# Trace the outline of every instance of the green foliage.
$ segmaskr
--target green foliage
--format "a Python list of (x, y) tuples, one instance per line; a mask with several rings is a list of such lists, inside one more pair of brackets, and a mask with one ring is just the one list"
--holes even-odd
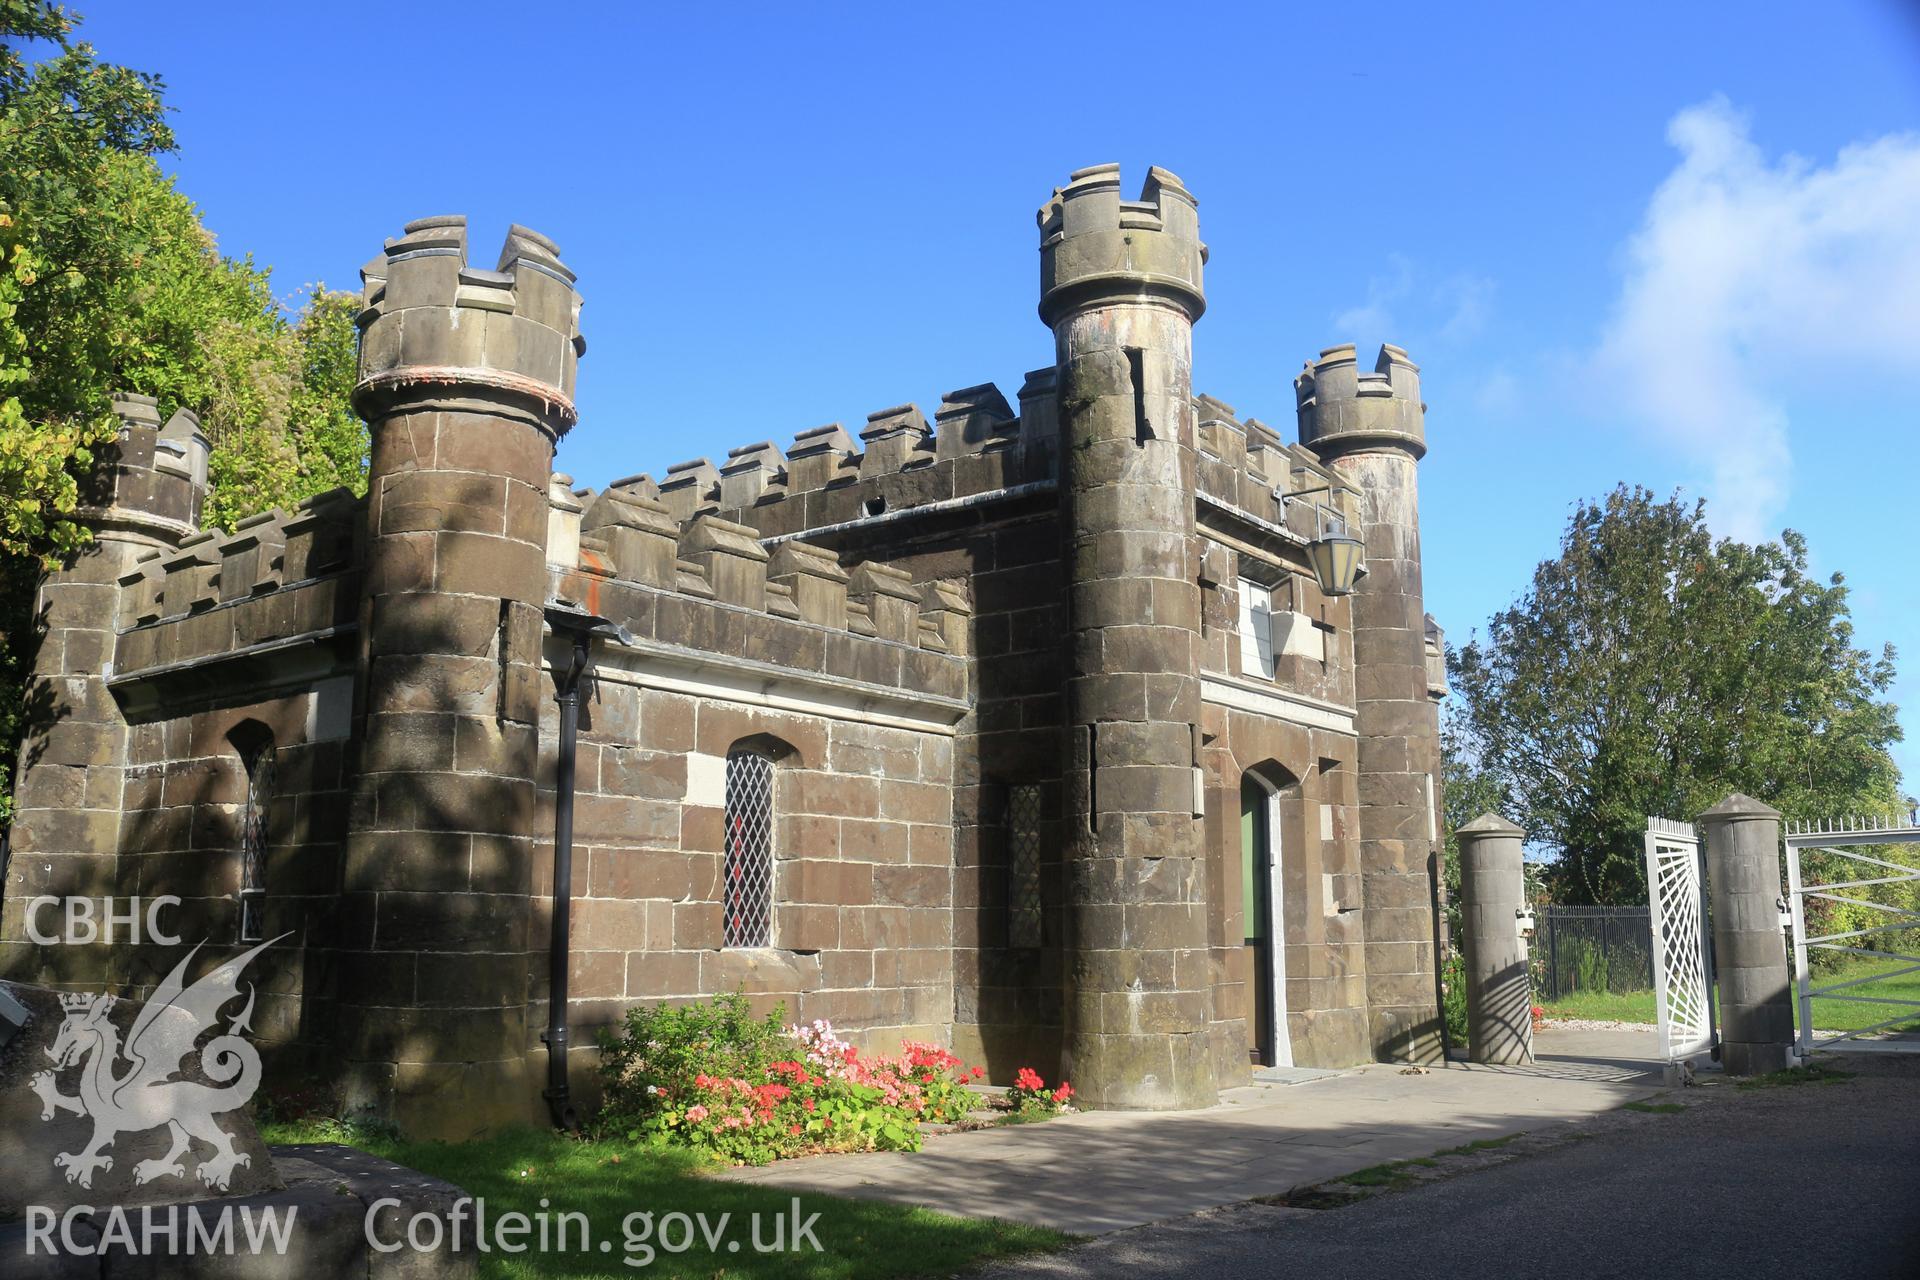
[(1434, 1154), (1439, 1157), (1460, 1156), (1473, 1155), (1502, 1148), (1524, 1136), (1520, 1133), (1513, 1133), (1498, 1138), (1473, 1140), (1465, 1144), (1440, 1150)]
[[(73, 18), (41, 0), (0, 0), (0, 172), (0, 556), (57, 556), (85, 542), (85, 532), (65, 518), (77, 505), (76, 473), (91, 462), (90, 449), (111, 435), (112, 422), (93, 376), (122, 350), (125, 328), (103, 321), (102, 304), (118, 295), (153, 246), (134, 220), (120, 215), (132, 174), (173, 143), (160, 105), (158, 78), (98, 62), (89, 44), (72, 42)], [(35, 40), (55, 46), (30, 65), (22, 48)]]
[(1442, 987), (1442, 1010), (1446, 1025), (1449, 1045), (1455, 1048), (1463, 1048), (1468, 1045), (1468, 1024), (1464, 959), (1457, 946), (1449, 948), (1442, 963), (1441, 977)]
[(733, 992), (679, 1006), (645, 1005), (629, 1009), (622, 1031), (601, 1033), (602, 1127), (614, 1132), (648, 1117), (666, 1106), (673, 1090), (698, 1077), (762, 1077), (773, 1062), (799, 1054), (799, 1046), (787, 1037), (783, 1025), (784, 1006), (777, 1006), (762, 1017), (755, 1017), (744, 994)]
[(1456, 731), (1471, 748), (1464, 754), (1511, 803), (1511, 816), (1554, 858), (1548, 877), (1555, 901), (1574, 903), (1644, 902), (1642, 834), (1648, 814), (1690, 818), (1735, 789), (1762, 798), (1793, 818), (1893, 809), (1899, 775), (1887, 748), (1900, 737), (1894, 707), (1883, 698), (1895, 677), (1891, 646), (1876, 656), (1854, 646), (1843, 576), (1821, 583), (1808, 575), (1805, 540), (1791, 531), (1758, 547), (1711, 537), (1702, 505), (1658, 500), (1646, 489), (1623, 487), (1573, 513), (1557, 558), (1541, 563), (1526, 594), (1491, 620), (1488, 635), (1451, 654), (1452, 682), (1462, 701)]
[(297, 323), (288, 319), (272, 293), (267, 269), (219, 253), (194, 204), (162, 173), (154, 157), (173, 149), (157, 76), (101, 62), (90, 45), (73, 38), (77, 19), (42, 0), (0, 0), (0, 369), (0, 826), (7, 822), (13, 752), (25, 726), (22, 677), (35, 645), (32, 600), (38, 573), (86, 544), (88, 531), (74, 520), (80, 478), (116, 429), (108, 399), (118, 389), (155, 396), (164, 416), (183, 406), (199, 413), (214, 445), (206, 523), (220, 524), (339, 485), (364, 489), (367, 438), (348, 404), (354, 369), (353, 297), (313, 288)]
[(1569, 951), (1572, 955), (1565, 962), (1571, 975), (1571, 985), (1574, 990), (1603, 991), (1612, 989), (1609, 957), (1600, 946), (1585, 938), (1570, 939)]
[(1418, 1176), (1408, 1171), (1410, 1167), (1416, 1165), (1431, 1167), (1434, 1162), (1430, 1160), (1397, 1161), (1367, 1167), (1341, 1176), (1336, 1181), (1358, 1187), (1384, 1189), (1397, 1189), (1413, 1185), (1418, 1181)]
[[(819, 1213), (814, 1233), (822, 1248), (763, 1252), (751, 1247), (754, 1215), (770, 1241), (776, 1218), (792, 1220), (794, 1188), (707, 1177), (707, 1163), (697, 1153), (674, 1150), (637, 1152), (624, 1141), (582, 1141), (551, 1131), (511, 1130), (470, 1142), (424, 1142), (345, 1129), (330, 1121), (263, 1125), (262, 1136), (274, 1144), (347, 1140), (352, 1146), (454, 1184), (485, 1204), (489, 1225), (517, 1212), (531, 1221), (555, 1221), (554, 1247), (507, 1254), (497, 1247), (477, 1258), (480, 1280), (571, 1280), (618, 1275), (737, 1280), (878, 1280), (911, 1275), (950, 1276), (997, 1257), (1062, 1246), (1069, 1240), (1056, 1231), (995, 1219), (958, 1217), (915, 1206), (802, 1193), (800, 1218)], [(669, 1213), (700, 1215), (717, 1230), (712, 1243), (697, 1230), (683, 1253), (662, 1249), (658, 1219)], [(585, 1214), (589, 1231), (560, 1230), (557, 1214)]]
[(1736, 1087), (1742, 1089), (1769, 1089), (1811, 1084), (1820, 1085), (1838, 1084), (1852, 1077), (1854, 1073), (1816, 1063), (1806, 1066), (1798, 1066), (1767, 1074), (1735, 1080)]
[(1442, 804), (1444, 823), (1442, 866), (1445, 912), (1449, 937), (1458, 938), (1461, 925), (1460, 908), (1460, 865), (1457, 830), (1487, 812), (1503, 816), (1507, 798), (1498, 780), (1480, 766), (1457, 715), (1448, 715), (1441, 723), (1442, 771)]
[(360, 305), (356, 295), (312, 286), (296, 323), (276, 318), (265, 333), (225, 321), (209, 331), (218, 374), (208, 415), (214, 448), (210, 460), (210, 492), (202, 522), (210, 526), (231, 527), (237, 520), (261, 510), (292, 505), (312, 495), (341, 486), (364, 493), (368, 460), (368, 430), (351, 407), (351, 393), (357, 373), (357, 332), (353, 322)]
[(920, 1123), (958, 1121), (972, 1108), (973, 1095), (962, 1087), (981, 1073), (960, 1071), (960, 1059), (935, 1046), (907, 1042), (900, 1055), (864, 1057), (821, 1022), (790, 1032), (782, 1029), (779, 1006), (761, 1019), (753, 1016), (745, 996), (735, 993), (677, 1007), (654, 1006), (632, 1009), (622, 1031), (601, 1036), (603, 1107), (594, 1124), (597, 1134), (655, 1148), (691, 1148), (725, 1161), (755, 1164), (814, 1151), (916, 1150), (922, 1142)]

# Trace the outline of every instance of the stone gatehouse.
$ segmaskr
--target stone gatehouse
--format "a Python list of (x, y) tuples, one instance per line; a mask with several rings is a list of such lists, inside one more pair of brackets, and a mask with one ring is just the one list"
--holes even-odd
[[(1422, 608), (1415, 469), (1425, 447), (1417, 367), (1390, 345), (1364, 373), (1351, 346), (1327, 348), (1295, 378), (1298, 441), (1191, 388), (1191, 333), (1205, 306), (1196, 201), (1173, 174), (1154, 168), (1134, 201), (1112, 165), (1081, 170), (1040, 209), (1041, 309), (1055, 352), (1010, 398), (988, 382), (872, 414), (856, 433), (831, 424), (587, 490), (553, 468), (574, 418), (580, 296), (553, 243), (516, 226), (493, 271), (470, 264), (463, 218), (415, 221), (365, 268), (358, 406), (372, 430), (369, 496), (337, 492), (218, 531), (198, 527), (208, 446), (188, 413), (162, 424), (150, 398), (117, 398), (122, 434), (86, 494), (94, 543), (48, 579), (0, 938), (0, 975), (55, 985), (147, 992), (180, 954), (146, 939), (54, 948), (31, 941), (33, 899), (180, 896), (172, 930), (220, 955), (268, 938), (254, 1027), (274, 1073), (324, 1076), (350, 1105), (440, 1137), (542, 1118), (554, 903), (570, 904), (565, 1011), (576, 1087), (591, 1084), (592, 1034), (634, 1004), (742, 989), (880, 1045), (910, 1037), (947, 1041), (1000, 1079), (1033, 1064), (1105, 1107), (1202, 1106), (1261, 1063), (1327, 1066), (1438, 1053), (1430, 860), (1436, 835), (1438, 634)], [(570, 786), (556, 696), (584, 651)], [(573, 795), (570, 884), (554, 886), (556, 798)]]

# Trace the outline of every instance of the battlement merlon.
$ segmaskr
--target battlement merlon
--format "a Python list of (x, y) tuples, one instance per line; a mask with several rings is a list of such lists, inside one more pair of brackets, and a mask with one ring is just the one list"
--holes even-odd
[(359, 383), (354, 394), (356, 409), (369, 419), (401, 409), (474, 399), (507, 404), (557, 440), (578, 417), (573, 402), (577, 364), (586, 347), (578, 327), (581, 299), (553, 241), (518, 225), (509, 228), (496, 270), (468, 266), (465, 217), (447, 216), (417, 220), (362, 269), (364, 308), (357, 320), (363, 332)]
[(1196, 321), (1206, 308), (1201, 275), (1208, 251), (1199, 238), (1197, 203), (1178, 177), (1159, 167), (1150, 168), (1139, 201), (1121, 200), (1119, 165), (1107, 164), (1074, 171), (1067, 186), (1057, 190), (1037, 214), (1041, 235), (1041, 319), (1051, 327), (1069, 311), (1113, 297), (1153, 297), (1181, 307)]
[(1409, 452), (1416, 459), (1424, 455), (1424, 411), (1419, 382), (1419, 369), (1398, 346), (1383, 344), (1373, 374), (1358, 372), (1355, 347), (1350, 343), (1324, 349), (1317, 360), (1309, 361), (1295, 381), (1300, 441), (1325, 460), (1365, 449), (1396, 448)]
[(112, 412), (119, 422), (116, 437), (95, 449), (95, 465), (80, 482), (75, 518), (100, 531), (116, 530), (173, 544), (197, 531), (207, 489), (210, 443), (196, 414), (185, 408), (178, 409), (162, 426), (155, 398), (121, 391), (111, 397)]

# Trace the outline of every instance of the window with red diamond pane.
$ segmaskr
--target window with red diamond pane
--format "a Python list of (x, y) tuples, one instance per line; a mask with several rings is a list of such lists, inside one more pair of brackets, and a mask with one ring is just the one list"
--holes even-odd
[(772, 891), (772, 794), (773, 762), (766, 755), (738, 749), (728, 755), (726, 771), (726, 839), (723, 872), (724, 944), (729, 947), (762, 947), (771, 945)]

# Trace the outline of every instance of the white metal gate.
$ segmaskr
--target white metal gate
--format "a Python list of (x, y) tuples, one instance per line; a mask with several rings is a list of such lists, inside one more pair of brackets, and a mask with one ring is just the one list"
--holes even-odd
[(1715, 1038), (1710, 969), (1711, 944), (1706, 929), (1699, 836), (1692, 825), (1650, 816), (1645, 837), (1645, 854), (1649, 895), (1656, 1006), (1662, 1058), (1671, 1063), (1711, 1051)]
[[(1920, 816), (1872, 818), (1790, 824), (1785, 838), (1795, 973), (1798, 1049), (1801, 1055), (1844, 1043), (1847, 1051), (1920, 1052), (1920, 1035), (1890, 1033), (1891, 1029), (1920, 1025), (1920, 1000), (1890, 996), (1882, 982), (1920, 972), (1920, 957), (1913, 955), (1912, 935), (1899, 932), (1920, 927)], [(1850, 1003), (1872, 1005), (1894, 1015), (1868, 1026), (1824, 1036), (1815, 1032), (1814, 998), (1841, 994)], [(1821, 953), (1871, 958), (1879, 967), (1874, 972), (1813, 985), (1812, 958)], [(1868, 939), (1905, 940), (1898, 949), (1853, 945)], [(1836, 920), (1835, 905), (1858, 908), (1854, 921)], [(1811, 915), (1817, 932), (1808, 933)], [(1864, 921), (1868, 927), (1846, 927)]]

